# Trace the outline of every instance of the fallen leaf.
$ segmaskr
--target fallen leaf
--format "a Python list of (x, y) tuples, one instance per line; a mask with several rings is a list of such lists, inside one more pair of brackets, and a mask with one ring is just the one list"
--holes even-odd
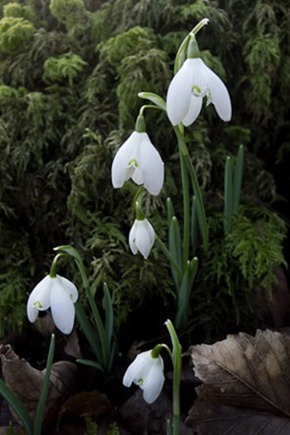
[(76, 359), (80, 358), (81, 360), (82, 356), (80, 348), (78, 335), (76, 329), (74, 328), (72, 332), (68, 337), (64, 347), (64, 352), (68, 355)]
[(190, 410), (187, 423), (198, 435), (258, 435), (285, 435), (290, 433), (290, 420), (285, 418), (275, 416), (271, 414), (259, 412), (250, 409), (226, 406), (213, 405), (209, 403), (198, 401), (196, 405)]
[[(19, 397), (25, 406), (31, 418), (33, 418), (38, 404), (45, 374), (45, 370), (40, 371), (34, 368), (25, 360), (18, 357), (13, 350), (10, 345), (0, 345), (0, 354), (2, 365), (2, 371), (6, 385)], [(66, 361), (60, 361), (52, 365), (50, 380), (50, 386), (47, 398), (44, 418), (44, 422), (47, 423), (53, 419), (57, 413), (60, 405), (63, 401), (72, 391), (75, 385), (77, 368), (76, 364)]]
[(113, 407), (107, 396), (98, 390), (87, 392), (82, 392), (71, 396), (63, 405), (60, 412), (59, 417), (59, 422), (61, 423), (65, 420), (69, 420), (79, 418), (89, 417), (95, 420), (106, 417), (113, 413)]
[[(196, 376), (202, 381), (202, 385), (196, 387), (197, 401), (189, 413), (187, 423), (200, 434), (240, 434), (244, 426), (243, 433), (250, 434), (290, 433), (290, 377), (290, 338), (280, 333), (268, 330), (264, 331), (258, 330), (254, 337), (244, 333), (229, 336), (224, 340), (211, 345), (201, 345), (191, 346), (189, 350), (191, 354)], [(282, 429), (284, 425), (289, 429), (285, 433)], [(276, 425), (280, 430), (275, 432)], [(249, 426), (249, 432), (244, 430)]]

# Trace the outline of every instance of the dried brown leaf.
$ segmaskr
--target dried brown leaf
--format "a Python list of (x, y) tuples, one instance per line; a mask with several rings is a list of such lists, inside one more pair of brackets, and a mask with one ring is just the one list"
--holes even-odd
[(106, 395), (98, 390), (87, 392), (83, 392), (76, 394), (72, 395), (63, 405), (59, 414), (59, 421), (68, 420), (79, 418), (83, 418), (88, 416), (94, 420), (97, 420), (113, 413), (114, 408)]
[(74, 328), (72, 332), (68, 337), (64, 347), (64, 350), (66, 354), (76, 359), (81, 358), (82, 358), (82, 354), (80, 348), (78, 335), (76, 329)]
[(275, 435), (285, 435), (290, 433), (290, 420), (267, 413), (258, 412), (250, 409), (225, 406), (214, 405), (207, 403), (198, 401), (196, 405), (190, 410), (187, 422), (198, 435)]
[[(287, 433), (280, 430), (284, 425), (288, 425), (290, 414), (290, 337), (279, 333), (268, 330), (264, 331), (258, 330), (254, 337), (244, 333), (229, 336), (224, 340), (211, 345), (197, 345), (190, 348), (196, 376), (204, 383), (196, 389), (198, 400), (190, 412), (188, 421), (194, 429), (202, 424), (203, 430), (197, 433), (216, 433), (239, 434), (238, 430), (242, 430), (238, 420), (243, 418), (252, 427), (257, 427), (251, 433), (276, 433)], [(215, 432), (209, 430), (218, 422), (224, 426)], [(236, 407), (249, 408), (242, 410)], [(276, 432), (274, 426), (280, 428)], [(233, 423), (233, 429), (229, 428)]]
[[(10, 345), (0, 345), (0, 355), (2, 363), (2, 370), (5, 381), (9, 387), (21, 400), (24, 404), (31, 418), (33, 418), (38, 404), (45, 374), (45, 370), (40, 371), (34, 368), (25, 360), (18, 357), (13, 350)], [(47, 399), (45, 415), (44, 420), (47, 421), (53, 418), (55, 414), (58, 410), (61, 402), (71, 393), (74, 387), (76, 378), (77, 366), (73, 363), (65, 361), (61, 361), (53, 364), (50, 379), (50, 386)]]

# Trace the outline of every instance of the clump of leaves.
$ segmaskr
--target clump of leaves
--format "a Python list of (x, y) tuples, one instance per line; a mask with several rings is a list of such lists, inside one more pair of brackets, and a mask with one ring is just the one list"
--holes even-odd
[(73, 53), (67, 53), (62, 55), (57, 58), (53, 57), (49, 57), (44, 64), (44, 70), (43, 79), (45, 83), (52, 83), (59, 82), (61, 83), (67, 79), (69, 86), (73, 86), (73, 81), (82, 73), (87, 64), (80, 56)]
[(272, 212), (254, 207), (242, 207), (240, 212), (234, 219), (232, 233), (224, 235), (223, 230), (223, 217), (218, 214), (210, 218), (211, 235), (209, 251), (203, 262), (196, 284), (196, 289), (193, 293), (193, 310), (194, 314), (192, 324), (203, 330), (207, 340), (211, 340), (222, 335), (228, 330), (233, 330), (237, 324), (247, 325), (249, 329), (255, 328), (261, 321), (263, 313), (257, 304), (261, 293), (271, 298), (271, 291), (277, 279), (277, 271), (279, 266), (286, 265), (283, 250), (283, 245), (287, 232), (285, 221)]
[(35, 31), (34, 25), (29, 21), (21, 17), (5, 17), (0, 20), (0, 54), (11, 54), (23, 51), (23, 50), (27, 49), (30, 42)]

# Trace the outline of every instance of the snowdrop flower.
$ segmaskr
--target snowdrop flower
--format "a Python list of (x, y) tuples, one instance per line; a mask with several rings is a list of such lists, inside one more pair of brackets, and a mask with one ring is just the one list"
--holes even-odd
[(54, 277), (47, 275), (35, 287), (29, 297), (27, 304), (27, 315), (30, 322), (34, 322), (38, 316), (37, 312), (47, 310), (50, 306), (53, 320), (58, 329), (65, 334), (70, 334), (73, 328), (75, 315), (74, 303), (78, 300), (78, 292), (74, 284), (67, 279), (58, 275)]
[(145, 401), (149, 404), (153, 403), (157, 399), (161, 392), (165, 380), (164, 373), (164, 365), (162, 357), (159, 354), (156, 358), (152, 356), (152, 351), (150, 350), (139, 354), (127, 369), (127, 370), (123, 378), (123, 385), (129, 388), (133, 382), (140, 387), (143, 391), (143, 397)]
[(134, 131), (117, 152), (113, 161), (111, 172), (112, 182), (114, 188), (119, 188), (123, 186), (124, 182), (131, 178), (138, 185), (143, 184), (149, 193), (153, 195), (158, 195), (162, 188), (164, 180), (164, 164), (158, 152), (151, 142), (147, 133), (145, 132)]
[(172, 124), (176, 125), (182, 122), (184, 126), (189, 126), (195, 121), (201, 111), (202, 105), (203, 97), (207, 97), (207, 105), (211, 103), (213, 104), (220, 118), (224, 121), (231, 120), (232, 110), (230, 97), (226, 87), (222, 81), (203, 61), (200, 57), (195, 57), (187, 59), (172, 80), (169, 86), (167, 96), (167, 114)]
[(135, 255), (139, 251), (143, 256), (146, 260), (148, 258), (150, 251), (154, 243), (155, 237), (155, 232), (152, 226), (148, 220), (145, 218), (140, 220), (138, 219), (135, 220), (129, 234), (129, 245), (131, 250)]

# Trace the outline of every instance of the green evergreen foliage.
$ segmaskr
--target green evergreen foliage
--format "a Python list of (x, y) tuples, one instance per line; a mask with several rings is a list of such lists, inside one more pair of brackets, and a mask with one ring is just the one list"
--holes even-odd
[[(233, 99), (234, 119), (227, 126), (219, 121), (211, 107), (204, 108), (201, 116), (187, 132), (191, 157), (205, 195), (207, 213), (211, 220), (210, 235), (211, 241), (210, 256), (202, 259), (192, 309), (198, 325), (203, 325), (205, 333), (209, 334), (235, 309), (234, 318), (248, 322), (256, 287), (269, 290), (275, 279), (275, 267), (284, 263), (282, 248), (286, 232), (284, 224), (269, 207), (277, 198), (274, 176), (266, 168), (276, 160), (282, 163), (290, 142), (286, 134), (289, 123), (289, 70), (290, 14), (286, 1), (255, 1), (251, 3), (241, 0), (224, 1), (122, 0), (113, 1), (75, 0), (28, 0), (7, 2), (1, 8), (0, 34), (0, 202), (0, 336), (11, 330), (21, 329), (25, 318), (25, 304), (29, 290), (48, 272), (53, 246), (70, 243), (82, 251), (98, 296), (97, 289), (104, 279), (112, 292), (118, 327), (124, 324), (131, 312), (148, 300), (153, 301), (156, 296), (164, 303), (160, 309), (169, 310), (173, 303), (172, 280), (164, 256), (155, 247), (147, 262), (129, 252), (127, 237), (134, 218), (132, 200), (137, 187), (128, 181), (123, 190), (113, 190), (110, 179), (111, 162), (116, 151), (132, 131), (141, 101), (136, 94), (141, 91), (150, 91), (165, 96), (173, 71), (174, 57), (179, 44), (200, 18), (210, 17), (210, 25), (200, 33), (198, 40), (203, 59), (225, 80)], [(160, 237), (166, 240), (165, 199), (171, 196), (178, 216), (182, 213), (176, 144), (164, 114), (147, 111), (146, 118), (148, 132), (166, 164), (166, 184), (159, 198), (145, 197), (145, 209)], [(231, 235), (224, 239), (222, 216), (224, 160), (228, 154), (235, 155), (241, 142), (245, 147), (245, 172), (242, 201), (246, 206), (236, 219)], [(252, 204), (260, 204), (258, 215)], [(78, 283), (78, 276), (69, 276)], [(68, 268), (71, 275), (76, 272)]]
[(80, 56), (73, 53), (67, 53), (57, 58), (53, 57), (48, 58), (45, 62), (43, 68), (44, 68), (43, 81), (48, 84), (53, 83), (62, 82), (67, 80), (69, 85), (72, 86), (74, 79), (76, 79), (84, 69), (88, 62), (83, 61)]
[(11, 54), (22, 51), (27, 49), (35, 30), (33, 24), (27, 20), (21, 17), (7, 16), (0, 19), (0, 54)]

